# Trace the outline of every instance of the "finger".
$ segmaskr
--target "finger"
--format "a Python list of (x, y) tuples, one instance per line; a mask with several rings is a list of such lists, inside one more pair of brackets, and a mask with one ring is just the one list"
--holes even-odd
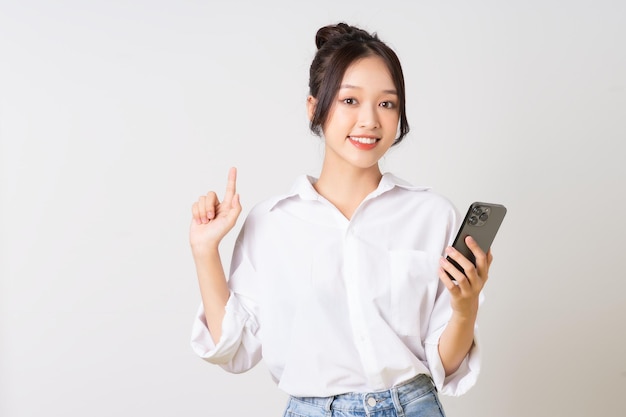
[(493, 260), (493, 256), (491, 250), (488, 250), (484, 264), (477, 264), (477, 265), (479, 276), (481, 276), (483, 280), (483, 283), (486, 283), (489, 277), (489, 272), (490, 266)]
[[(444, 258), (441, 258), (440, 262), (441, 266), (439, 268), (439, 279), (446, 287), (452, 296), (456, 297), (463, 294), (467, 294), (471, 289), (471, 285), (466, 276), (454, 266), (454, 265)], [(454, 281), (450, 276), (451, 274), (454, 278)]]
[(472, 279), (475, 274), (475, 265), (461, 253), (452, 247), (446, 247), (446, 254), (452, 259), (459, 264), (459, 266), (463, 269), (464, 273), (464, 278)]
[(472, 252), (477, 261), (480, 259), (484, 259), (486, 261), (487, 256), (480, 246), (478, 244), (474, 238), (470, 236), (466, 236), (465, 242), (468, 247)]
[(475, 258), (476, 262), (475, 264), (478, 275), (485, 279), (487, 278), (488, 271), (490, 262), (487, 254), (483, 251), (475, 240), (469, 235), (465, 240), (468, 247), (472, 252)]
[(201, 223), (205, 223), (207, 222), (206, 215), (206, 196), (200, 196), (198, 199), (197, 203), (198, 209), (198, 214), (200, 222)]
[(236, 192), (236, 186), (237, 170), (235, 167), (231, 167), (229, 171), (226, 189), (223, 202), (227, 207), (231, 207), (232, 200)]
[(192, 206), (192, 217), (196, 224), (200, 224), (202, 223), (200, 217), (199, 210), (199, 206), (198, 202), (194, 202)]
[(239, 194), (235, 194), (231, 202), (231, 210), (228, 211), (227, 216), (229, 221), (233, 226), (242, 210), (242, 208), (240, 202), (240, 196)]
[(205, 216), (207, 220), (211, 220), (215, 218), (216, 209), (219, 204), (219, 201), (216, 193), (211, 191), (211, 192), (207, 193), (205, 200), (204, 198), (205, 204)]
[(446, 273), (446, 270), (442, 268), (439, 268), (438, 272), (439, 276), (439, 282), (440, 280), (450, 292), (456, 291), (460, 291), (459, 290), (454, 282)]
[[(456, 286), (460, 289), (466, 289), (469, 284), (468, 278), (464, 272), (460, 270), (451, 262), (447, 259), (441, 256), (440, 261), (440, 268), (443, 269), (445, 275), (446, 275), (451, 282), (453, 277), (456, 282)], [(449, 273), (452, 277), (448, 276)]]

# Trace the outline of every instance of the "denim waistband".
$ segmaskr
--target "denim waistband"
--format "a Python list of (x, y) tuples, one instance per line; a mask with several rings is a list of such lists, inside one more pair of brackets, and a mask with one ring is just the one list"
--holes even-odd
[(366, 410), (373, 411), (391, 408), (401, 409), (404, 405), (435, 390), (435, 386), (430, 376), (424, 374), (420, 374), (415, 377), (388, 390), (371, 392), (361, 392), (348, 393), (327, 397), (290, 397), (296, 400), (328, 411), (332, 410), (353, 411), (361, 411)]

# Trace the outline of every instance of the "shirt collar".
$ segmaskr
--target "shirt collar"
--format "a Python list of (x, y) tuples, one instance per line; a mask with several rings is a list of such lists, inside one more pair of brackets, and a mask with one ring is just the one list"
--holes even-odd
[[(297, 177), (289, 192), (275, 200), (270, 209), (271, 210), (282, 201), (298, 196), (303, 200), (319, 200), (323, 198), (315, 189), (313, 185), (319, 178), (304, 174)], [(376, 190), (369, 194), (365, 199), (372, 199), (396, 187), (412, 191), (427, 191), (431, 187), (421, 186), (414, 186), (390, 173), (386, 172), (382, 177)]]

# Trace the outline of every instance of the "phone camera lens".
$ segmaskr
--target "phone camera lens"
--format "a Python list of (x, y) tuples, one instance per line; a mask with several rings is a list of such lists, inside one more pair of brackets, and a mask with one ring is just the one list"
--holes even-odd
[(474, 207), (472, 211), (472, 214), (477, 215), (477, 216), (481, 214), (482, 211), (480, 207)]
[(483, 222), (487, 220), (488, 218), (488, 213), (484, 212), (479, 216), (480, 221), (484, 221)]
[(478, 217), (473, 215), (468, 219), (468, 223), (471, 225), (476, 225), (478, 222)]

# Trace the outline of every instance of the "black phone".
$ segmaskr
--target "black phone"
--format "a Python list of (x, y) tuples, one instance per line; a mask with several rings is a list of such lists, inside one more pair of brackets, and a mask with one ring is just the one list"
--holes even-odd
[[(475, 265), (475, 257), (464, 241), (467, 236), (471, 236), (478, 244), (483, 251), (487, 253), (493, 242), (507, 211), (506, 207), (500, 204), (481, 202), (473, 202), (469, 207), (452, 245), (455, 249), (461, 253)], [(455, 261), (449, 257), (446, 259), (451, 262), (454, 266), (462, 272), (464, 272), (463, 268)], [(449, 278), (455, 279), (448, 273)]]

